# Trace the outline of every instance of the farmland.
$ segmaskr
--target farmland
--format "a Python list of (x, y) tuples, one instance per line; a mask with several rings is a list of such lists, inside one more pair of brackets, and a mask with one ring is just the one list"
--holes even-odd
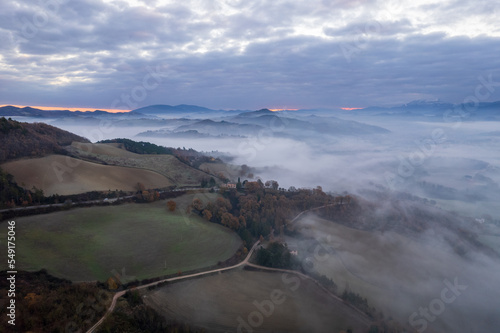
[[(16, 219), (17, 233), (17, 269), (32, 270), (47, 269), (50, 274), (75, 281), (94, 280), (102, 281), (113, 275), (119, 274), (123, 282), (138, 279), (150, 278), (209, 266), (231, 257), (241, 245), (241, 241), (237, 235), (226, 228), (206, 221), (197, 216), (186, 216), (182, 213), (195, 195), (187, 195), (173, 200), (178, 202), (177, 212), (168, 212), (164, 201), (155, 202), (150, 204), (125, 204), (117, 206), (81, 208), (44, 215), (25, 217)], [(1, 238), (5, 238), (6, 228), (2, 228)]]
[(180, 186), (198, 186), (203, 178), (210, 178), (208, 174), (185, 164), (178, 160), (175, 156), (162, 154), (155, 155), (138, 154), (119, 148), (119, 144), (114, 143), (104, 144), (74, 143), (66, 149), (77, 157), (111, 165), (149, 170), (160, 174), (167, 178), (171, 183)]
[(45, 195), (57, 194), (62, 195), (77, 194), (92, 191), (102, 191), (115, 190), (132, 191), (137, 190), (137, 183), (142, 182), (146, 188), (159, 188), (171, 186), (173, 183), (159, 173), (148, 170), (118, 166), (112, 166), (93, 163), (61, 155), (51, 155), (39, 158), (16, 160), (2, 164), (2, 169), (13, 175), (18, 184), (30, 189), (34, 186), (43, 190)]
[[(268, 313), (261, 315), (263, 319), (262, 323), (253, 328), (255, 332), (291, 332), (296, 331), (307, 332), (337, 332), (351, 328), (355, 332), (360, 332), (367, 329), (357, 312), (326, 294), (309, 280), (301, 280), (295, 276), (273, 273), (238, 270), (199, 279), (185, 281), (165, 286), (151, 292), (147, 292), (143, 301), (168, 318), (176, 318), (211, 331), (236, 331), (242, 320), (248, 323), (249, 315), (258, 309), (254, 303), (269, 304), (273, 292), (278, 290), (282, 293), (280, 298)], [(241, 331), (248, 331), (242, 326)]]

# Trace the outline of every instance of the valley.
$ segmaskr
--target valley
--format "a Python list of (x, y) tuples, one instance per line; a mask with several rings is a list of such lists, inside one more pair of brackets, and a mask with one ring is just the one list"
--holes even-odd
[[(114, 294), (116, 305), (108, 316), (96, 316), (84, 327), (102, 333), (115, 327), (174, 327), (186, 325), (197, 331), (290, 331), (417, 332), (425, 326), (427, 332), (483, 329), (500, 324), (491, 310), (498, 302), (495, 287), (500, 265), (499, 216), (496, 207), (499, 180), (496, 156), (456, 156), (455, 151), (467, 143), (457, 139), (460, 135), (445, 129), (431, 154), (415, 164), (413, 141), (439, 126), (419, 121), (403, 141), (392, 140), (401, 134), (402, 117), (394, 116), (389, 123), (371, 111), (362, 121), (353, 115), (330, 115), (315, 110), (312, 115), (264, 110), (233, 112), (203, 110), (208, 119), (177, 119), (188, 107), (164, 114), (158, 105), (154, 117), (165, 116), (157, 122), (158, 132), (143, 132), (143, 115), (105, 115), (115, 128), (109, 135), (117, 134), (126, 123), (129, 138), (87, 143), (85, 138), (52, 146), (50, 135), (44, 150), (31, 156), (7, 157), (1, 165), (5, 187), (3, 209), (11, 209), (17, 225), (19, 270), (34, 272), (44, 269), (49, 274), (81, 284), (89, 283)], [(461, 286), (454, 302), (448, 304), (435, 322), (423, 318), (418, 309), (430, 305), (450, 285)], [(260, 246), (270, 249), (275, 244), (284, 244), (288, 266), (282, 268), (258, 266)], [(89, 133), (100, 115), (89, 115), (79, 128), (70, 115), (50, 121), (78, 130), (76, 134)], [(254, 304), (266, 304), (275, 290), (281, 290), (286, 301), (275, 300), (271, 315)], [(28, 124), (7, 122), (8, 143)], [(34, 207), (55, 202), (67, 202), (48, 213)], [(31, 216), (16, 217), (26, 205), (34, 210)], [(50, 127), (52, 135), (75, 138)], [(397, 156), (411, 156), (405, 162), (392, 160)], [(139, 319), (147, 314), (152, 319), (147, 324)], [(472, 313), (475, 320), (464, 322), (456, 318), (468, 318)], [(130, 321), (124, 321), (123, 314), (133, 314)], [(188, 131), (202, 136), (183, 136)]]

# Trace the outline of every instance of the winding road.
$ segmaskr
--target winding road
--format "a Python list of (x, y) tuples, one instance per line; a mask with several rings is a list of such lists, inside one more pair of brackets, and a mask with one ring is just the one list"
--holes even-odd
[[(254, 265), (248, 262), (257, 247), (261, 241), (257, 241), (248, 253), (245, 259), (241, 262), (235, 265), (227, 267), (193, 274), (174, 277), (154, 282), (144, 285), (127, 289), (116, 293), (113, 298), (110, 306), (107, 311), (101, 319), (86, 332), (91, 333), (95, 331), (102, 323), (110, 313), (112, 313), (116, 305), (117, 300), (122, 296), (128, 291), (133, 289), (137, 290), (155, 286), (162, 283), (176, 281), (215, 273), (233, 269), (246, 265)], [(262, 267), (257, 265), (255, 266)]]
[[(343, 301), (343, 300), (320, 284), (317, 280), (300, 272), (292, 270), (273, 268), (257, 265), (249, 262), (250, 258), (257, 247), (260, 243), (258, 240), (252, 247), (243, 261), (235, 265), (223, 268), (217, 269), (186, 275), (169, 278), (121, 291), (115, 294), (107, 311), (100, 320), (93, 325), (86, 333), (92, 333), (102, 324), (109, 314), (111, 314), (116, 306), (117, 300), (121, 297), (128, 291), (133, 289), (138, 290), (148, 288), (162, 283), (175, 281), (207, 275), (234, 269), (239, 267), (246, 266), (252, 267), (258, 269), (270, 271), (286, 273), (298, 275), (303, 279), (308, 279), (315, 283), (322, 290), (336, 300), (357, 311), (360, 316), (358, 319), (364, 324), (368, 326), (371, 324), (371, 320), (367, 317), (365, 313)], [(303, 214), (329, 206), (340, 205), (340, 203), (336, 203), (332, 204), (326, 205), (304, 211), (298, 214), (295, 218), (290, 221), (291, 224), (303, 215)]]

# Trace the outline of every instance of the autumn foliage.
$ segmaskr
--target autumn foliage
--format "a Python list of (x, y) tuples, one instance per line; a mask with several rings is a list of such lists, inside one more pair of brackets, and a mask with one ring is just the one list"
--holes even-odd
[(4, 162), (10, 160), (23, 157), (39, 157), (51, 154), (66, 154), (66, 150), (62, 147), (71, 145), (72, 141), (89, 143), (87, 139), (44, 123), (24, 123), (2, 117), (0, 120), (0, 141), (2, 144), (2, 148), (0, 151), (0, 162)]
[(240, 237), (247, 243), (251, 242), (251, 237), (267, 236), (273, 232), (277, 234), (282, 233), (288, 222), (300, 212), (313, 208), (335, 203), (335, 198), (324, 193), (319, 187), (313, 190), (303, 189), (292, 191), (286, 191), (278, 188), (277, 184), (269, 182), (269, 186), (258, 182), (247, 182), (244, 191), (228, 190), (223, 192), (223, 196), (218, 198), (213, 202), (209, 202), (205, 205), (198, 199), (193, 200), (191, 207), (194, 211), (209, 221), (221, 224), (239, 233)]
[(177, 206), (175, 201), (169, 200), (167, 203), (167, 207), (169, 211), (174, 212), (176, 208), (176, 206)]

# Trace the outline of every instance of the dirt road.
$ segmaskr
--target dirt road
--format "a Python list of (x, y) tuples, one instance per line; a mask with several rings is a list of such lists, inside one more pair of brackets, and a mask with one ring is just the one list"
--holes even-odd
[[(232, 266), (193, 274), (174, 277), (154, 282), (148, 284), (132, 288), (137, 290), (138, 290), (157, 285), (161, 283), (170, 282), (207, 275), (234, 269), (245, 265), (259, 269), (278, 272), (282, 272), (299, 275), (302, 278), (311, 280), (332, 297), (348, 306), (343, 300), (326, 289), (316, 280), (308, 276), (297, 271), (273, 268), (258, 265), (248, 262), (257, 247), (261, 241), (257, 241), (248, 253), (245, 259), (238, 264)], [(92, 333), (99, 327), (109, 314), (112, 313), (116, 305), (117, 299), (124, 295), (127, 291), (133, 289), (131, 288), (119, 292), (114, 295), (111, 305), (103, 317), (86, 332), (88, 333)], [(362, 312), (356, 308), (351, 307), (360, 314), (359, 320), (368, 326), (371, 322), (369, 318)], [(292, 223), (305, 213), (322, 208), (339, 204), (331, 204), (304, 211), (297, 215), (291, 222)]]

